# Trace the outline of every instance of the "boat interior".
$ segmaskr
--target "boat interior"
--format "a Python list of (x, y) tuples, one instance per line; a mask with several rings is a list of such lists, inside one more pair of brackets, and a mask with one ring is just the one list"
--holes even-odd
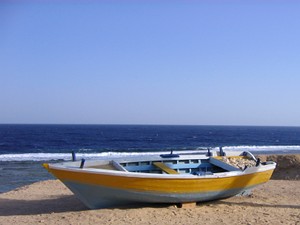
[[(91, 165), (87, 166), (88, 168), (99, 169), (117, 170), (119, 171), (141, 173), (164, 174), (190, 174), (200, 176), (207, 175), (211, 175), (215, 173), (220, 173), (232, 171), (240, 171), (245, 170), (251, 163), (251, 166), (258, 166), (260, 163), (251, 153), (245, 152), (240, 155), (230, 156), (225, 156), (225, 152), (222, 156), (222, 153), (215, 156), (200, 155), (188, 155), (186, 156), (173, 154), (171, 151), (171, 154), (159, 155), (161, 156), (155, 158), (146, 160), (144, 159), (134, 160), (132, 159), (128, 160), (124, 159), (120, 160), (112, 160), (105, 164), (101, 165)], [(228, 163), (228, 159), (242, 159), (244, 164), (241, 167)]]
[(118, 168), (123, 168), (129, 172), (152, 173), (162, 174), (166, 173), (167, 174), (186, 174), (203, 175), (207, 175), (219, 172), (222, 172), (238, 170), (237, 168), (234, 168), (229, 165), (218, 160), (220, 163), (225, 165), (217, 165), (211, 162), (216, 161), (213, 157), (208, 159), (183, 159), (154, 161), (130, 162), (118, 163), (114, 161), (113, 164), (118, 164), (121, 166), (114, 166)]

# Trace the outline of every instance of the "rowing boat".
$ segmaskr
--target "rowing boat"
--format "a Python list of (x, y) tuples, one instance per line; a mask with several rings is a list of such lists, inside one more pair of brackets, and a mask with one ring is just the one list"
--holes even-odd
[(199, 202), (225, 198), (241, 194), (247, 193), (256, 186), (266, 182), (269, 180), (277, 164), (271, 161), (265, 162), (261, 162), (253, 156), (250, 152), (229, 151), (225, 153), (220, 147), (220, 150), (194, 153), (160, 154), (154, 155), (104, 159), (106, 160), (86, 160), (72, 161), (50, 164), (44, 164), (44, 167), (67, 186), (86, 206), (92, 209), (120, 206), (135, 203), (180, 203)]

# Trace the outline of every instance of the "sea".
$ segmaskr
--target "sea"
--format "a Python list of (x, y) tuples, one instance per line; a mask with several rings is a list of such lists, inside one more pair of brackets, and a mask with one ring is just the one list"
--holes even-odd
[(32, 125), (0, 124), (0, 193), (9, 191), (41, 180), (55, 179), (41, 165), (46, 162), (53, 162), (68, 161), (72, 159), (72, 150), (76, 153), (77, 159), (104, 159), (108, 157), (118, 157), (140, 155), (145, 155), (168, 153), (173, 150), (175, 152), (190, 151), (194, 152), (205, 151), (209, 148), (213, 149), (223, 147), (223, 151), (242, 150), (250, 151), (255, 154), (295, 154), (300, 153), (300, 127), (229, 126), (155, 125)]

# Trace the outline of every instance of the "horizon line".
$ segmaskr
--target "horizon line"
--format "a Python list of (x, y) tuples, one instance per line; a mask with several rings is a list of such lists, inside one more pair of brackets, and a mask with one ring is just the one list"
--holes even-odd
[(226, 127), (300, 127), (299, 125), (229, 125), (221, 124), (217, 125), (205, 124), (139, 124), (135, 123), (131, 124), (127, 123), (0, 123), (0, 125), (72, 125), (91, 126), (210, 126), (214, 127), (219, 126)]

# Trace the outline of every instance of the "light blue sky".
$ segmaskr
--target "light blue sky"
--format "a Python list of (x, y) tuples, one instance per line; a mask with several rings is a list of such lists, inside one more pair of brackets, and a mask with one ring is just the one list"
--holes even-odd
[(290, 1), (216, 1), (212, 3), (208, 1), (165, 1), (161, 3), (157, 1), (88, 1), (58, 1), (43, 3), (39, 1), (15, 1), (11, 3), (7, 1), (0, 4), (0, 123), (65, 123), (130, 124), (182, 124), (205, 125), (287, 125), (300, 126), (300, 4)]

